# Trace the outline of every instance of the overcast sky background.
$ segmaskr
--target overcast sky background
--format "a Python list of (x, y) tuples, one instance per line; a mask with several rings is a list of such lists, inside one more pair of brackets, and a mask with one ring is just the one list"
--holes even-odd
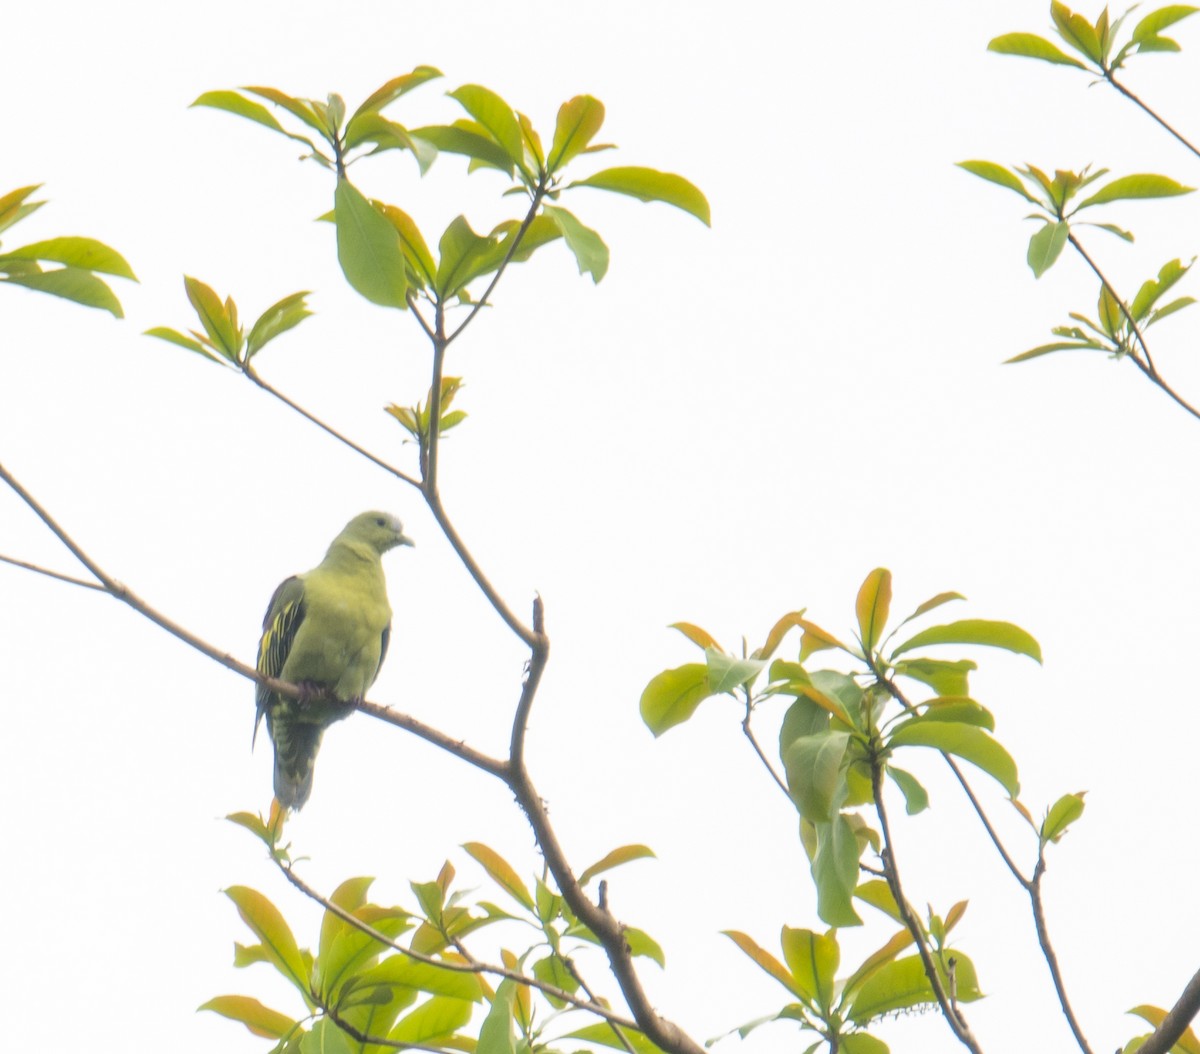
[[(312, 566), (346, 520), (367, 507), (398, 512), (418, 545), (385, 558), (396, 622), (391, 653), (371, 696), (497, 753), (504, 746), (525, 656), (474, 590), (416, 496), (229, 372), (138, 333), (153, 325), (190, 326), (182, 273), (234, 295), (246, 320), (290, 292), (309, 288), (316, 316), (262, 353), (260, 372), (296, 399), (392, 461), (415, 464), (384, 404), (415, 401), (427, 387), (428, 352), (411, 319), (360, 300), (339, 276), (330, 227), (311, 221), (331, 206), (333, 180), (282, 138), (230, 115), (186, 108), (201, 91), (264, 83), (303, 97), (339, 91), (351, 108), (385, 80), (425, 63), (447, 74), (388, 110), (412, 127), (460, 115), (442, 91), (481, 82), (530, 115), (548, 142), (559, 103), (586, 91), (607, 105), (605, 164), (644, 164), (687, 175), (709, 195), (713, 230), (679, 211), (581, 189), (562, 202), (610, 243), (611, 273), (595, 289), (560, 244), (513, 271), (449, 359), (470, 418), (443, 447), (443, 495), (466, 540), (519, 612), (540, 591), (555, 650), (531, 723), (530, 764), (572, 861), (582, 868), (620, 843), (647, 842), (660, 856), (611, 875), (613, 910), (663, 943), (669, 970), (644, 970), (657, 1007), (702, 1040), (781, 1006), (786, 995), (717, 933), (735, 927), (776, 949), (781, 923), (821, 929), (793, 812), (745, 747), (733, 702), (716, 700), (656, 744), (639, 721), (636, 702), (649, 677), (696, 655), (666, 624), (695, 621), (732, 648), (798, 606), (835, 633), (852, 633), (854, 593), (873, 566), (894, 570), (898, 617), (944, 589), (970, 597), (946, 616), (1012, 619), (1041, 640), (1046, 664), (980, 650), (973, 686), (1021, 768), (1023, 800), (1037, 813), (1064, 792), (1089, 789), (1085, 819), (1052, 854), (1046, 900), (1066, 979), (1095, 1050), (1113, 1050), (1139, 1029), (1128, 1007), (1171, 1004), (1197, 967), (1195, 803), (1196, 472), (1200, 427), (1125, 364), (1067, 356), (1002, 368), (1075, 310), (1093, 313), (1097, 286), (1069, 256), (1037, 283), (1025, 265), (1025, 203), (952, 167), (964, 158), (1163, 173), (1196, 185), (1200, 164), (1115, 94), (1076, 72), (986, 53), (989, 38), (1011, 30), (1049, 31), (1043, 0), (893, 3), (465, 3), (213, 1), (201, 6), (68, 0), (8, 9), (0, 75), (7, 111), (0, 191), (41, 181), (50, 204), (5, 237), (6, 246), (67, 233), (99, 237), (127, 255), (142, 284), (117, 283), (127, 322), (17, 289), (1, 291), (0, 458), (115, 577), (217, 646), (252, 661), (263, 609), (279, 579)], [(253, 688), (107, 598), (0, 566), (5, 732), (0, 738), (0, 944), (10, 1048), (86, 1042), (97, 1049), (259, 1052), (268, 1044), (196, 1005), (235, 991), (298, 1010), (265, 967), (234, 971), (231, 942), (250, 940), (221, 888), (248, 883), (279, 902), (304, 944), (315, 944), (318, 918), (224, 814), (268, 807), (271, 751), (249, 752)], [(527, 827), (500, 787), (417, 740), (358, 716), (326, 736), (311, 802), (289, 829), (306, 877), (326, 891), (347, 875), (377, 874), (376, 899), (413, 905), (407, 881), (430, 879), (449, 855), (469, 886), (481, 875), (457, 845), (482, 839), (529, 875), (540, 866)], [(987, 1050), (1071, 1049), (1022, 897), (931, 755), (914, 765), (935, 798), (932, 811), (899, 825), (899, 854), (914, 903), (972, 902), (956, 934), (990, 996), (967, 1015)], [(363, 189), (411, 212), (431, 242), (459, 211), (481, 231), (520, 208), (497, 173), (465, 177), (465, 160), (445, 155), (422, 182), (407, 155), (356, 168)], [(1137, 231), (1134, 247), (1093, 231), (1086, 242), (1129, 295), (1166, 260), (1197, 251), (1197, 200), (1117, 204), (1102, 217)], [(1127, 83), (1193, 132), (1200, 79), (1200, 20), (1176, 27), (1186, 52), (1134, 60)], [(71, 559), (12, 493), (0, 493), (0, 553), (75, 572)], [(1181, 391), (1200, 398), (1193, 309), (1151, 332), (1157, 362)], [(943, 1022), (926, 1014), (879, 1028), (896, 1053), (955, 1048)], [(1027, 869), (1035, 849), (985, 775), (974, 781)], [(844, 972), (893, 932), (878, 916), (865, 933), (844, 932)], [(797, 1048), (783, 1023), (717, 1049), (751, 1052)]]

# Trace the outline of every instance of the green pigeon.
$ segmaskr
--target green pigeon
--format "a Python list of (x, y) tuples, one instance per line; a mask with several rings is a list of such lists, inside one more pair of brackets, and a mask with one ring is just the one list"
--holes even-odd
[(381, 560), (383, 553), (397, 546), (413, 545), (395, 515), (371, 510), (353, 518), (332, 542), (321, 564), (306, 573), (287, 578), (275, 590), (264, 619), (257, 663), (258, 673), (300, 686), (305, 695), (299, 699), (277, 694), (261, 684), (257, 686), (255, 736), (263, 714), (274, 746), (274, 794), (281, 806), (298, 811), (310, 797), (315, 759), (325, 727), (348, 715), (374, 682), (387, 651), (392, 617)]

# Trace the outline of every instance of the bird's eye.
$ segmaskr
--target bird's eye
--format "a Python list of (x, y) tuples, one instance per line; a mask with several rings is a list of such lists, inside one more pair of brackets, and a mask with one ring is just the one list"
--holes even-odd
[(377, 517), (375, 522), (377, 526), (382, 528), (386, 526), (386, 520), (382, 517)]

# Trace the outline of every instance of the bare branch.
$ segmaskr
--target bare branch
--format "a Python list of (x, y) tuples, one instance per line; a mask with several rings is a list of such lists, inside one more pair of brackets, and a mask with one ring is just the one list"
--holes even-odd
[(1121, 94), (1134, 103), (1193, 154), (1200, 158), (1200, 152), (1179, 132), (1156, 112), (1122, 84), (1116, 80), (1112, 70), (1104, 70), (1104, 77)]
[(366, 459), (407, 484), (420, 489), (421, 485), (420, 481), (376, 456), (327, 424), (267, 382), (247, 363), (242, 366), (242, 370), (246, 377), (262, 390), (270, 394), (309, 421)]
[(0, 554), (0, 561), (60, 581), (100, 592), (107, 593), (106, 588), (101, 584), (66, 575), (38, 565)]
[[(1041, 892), (1041, 880), (1045, 870), (1044, 854), (1040, 852), (1033, 878), (1026, 886), (1031, 902), (1038, 942), (1048, 966), (1060, 1005), (1078, 1045), (1084, 1054), (1093, 1054), (1068, 998), (1055, 952), (1051, 943), (1046, 923)], [(1169, 1049), (1173, 1042), (1163, 1049)]]
[(745, 717), (742, 722), (742, 728), (745, 735), (757, 756), (775, 783), (781, 790), (790, 803), (792, 802), (791, 794), (784, 779), (778, 774), (760, 745), (752, 730), (751, 725), (753, 706), (749, 691), (747, 692)]

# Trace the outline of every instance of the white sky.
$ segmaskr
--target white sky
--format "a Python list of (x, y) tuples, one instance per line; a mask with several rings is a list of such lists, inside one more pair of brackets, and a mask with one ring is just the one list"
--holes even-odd
[[(781, 1006), (785, 995), (716, 932), (738, 927), (774, 948), (781, 923), (820, 928), (793, 812), (755, 766), (729, 702), (711, 701), (693, 723), (653, 743), (636, 713), (648, 677), (694, 655), (665, 625), (686, 618), (730, 645), (801, 605), (833, 632), (850, 633), (855, 590), (873, 566), (894, 570), (897, 615), (946, 588), (969, 595), (954, 615), (1013, 619), (1040, 638), (1046, 664), (985, 652), (972, 686), (1021, 766), (1023, 798), (1036, 813), (1064, 792), (1089, 788), (1086, 818), (1052, 856), (1046, 896), (1063, 969), (1094, 1048), (1111, 1051), (1138, 1030), (1124, 1010), (1143, 1002), (1169, 1006), (1197, 966), (1194, 801), (1195, 478), (1200, 428), (1124, 364), (1064, 356), (1017, 368), (998, 365), (1095, 300), (1096, 287), (1069, 258), (1036, 283), (1024, 263), (1023, 202), (952, 167), (963, 158), (1166, 173), (1194, 185), (1200, 165), (1115, 95), (1066, 70), (985, 53), (992, 35), (1049, 26), (1042, 0), (857, 4), (461, 2), (452, 9), (398, 2), (63, 3), (7, 9), (0, 83), (8, 103), (0, 190), (42, 181), (50, 204), (6, 237), (7, 246), (69, 232), (99, 237), (123, 251), (143, 281), (118, 284), (127, 322), (17, 290), (3, 290), (0, 458), (114, 576), (214, 643), (250, 660), (266, 600), (280, 578), (311, 566), (350, 515), (375, 506), (399, 512), (419, 547), (387, 557), (396, 636), (373, 696), (496, 752), (504, 744), (524, 657), (472, 588), (416, 498), (229, 373), (138, 334), (152, 325), (189, 325), (183, 272), (234, 295), (248, 318), (291, 291), (311, 288), (316, 316), (262, 354), (264, 376), (389, 459), (412, 457), (381, 405), (424, 394), (427, 351), (408, 318), (365, 304), (339, 278), (330, 228), (310, 221), (331, 205), (331, 178), (266, 129), (187, 104), (204, 90), (264, 83), (304, 97), (340, 91), (351, 107), (388, 78), (427, 62), (447, 75), (388, 111), (411, 126), (459, 115), (441, 91), (482, 82), (531, 115), (548, 139), (560, 101), (586, 91), (607, 104), (605, 164), (644, 164), (688, 175), (712, 202), (712, 231), (679, 211), (581, 190), (564, 202), (610, 243), (610, 275), (595, 289), (558, 245), (514, 271), (450, 358), (470, 419), (444, 446), (444, 497), (481, 562), (520, 611), (541, 591), (555, 648), (531, 729), (532, 770), (573, 861), (582, 867), (620, 843), (648, 842), (661, 857), (611, 875), (613, 908), (665, 945), (669, 971), (645, 970), (656, 1005), (702, 1040)], [(249, 751), (252, 687), (107, 599), (0, 566), (0, 633), (6, 731), (0, 741), (0, 890), (7, 1047), (16, 1050), (82, 1037), (94, 1049), (261, 1052), (267, 1044), (196, 1006), (217, 993), (244, 992), (295, 1011), (265, 967), (234, 971), (230, 943), (249, 938), (220, 888), (249, 883), (279, 902), (305, 944), (315, 942), (317, 917), (223, 814), (268, 806), (270, 750)], [(526, 826), (500, 788), (412, 738), (357, 717), (326, 737), (311, 803), (290, 828), (307, 877), (325, 890), (347, 875), (378, 874), (377, 899), (412, 904), (407, 881), (431, 878), (449, 855), (468, 884), (480, 877), (458, 843), (486, 840), (528, 874), (539, 866)], [(957, 934), (990, 996), (967, 1015), (987, 1050), (1071, 1049), (1021, 897), (931, 755), (919, 769), (935, 808), (899, 830), (907, 888), (917, 904), (972, 900)], [(502, 180), (446, 155), (422, 184), (408, 157), (358, 169), (367, 190), (412, 212), (430, 240), (461, 210), (479, 231), (507, 215)], [(1131, 291), (1169, 258), (1194, 254), (1198, 200), (1113, 206), (1107, 218), (1138, 231), (1137, 245), (1086, 236), (1120, 286)], [(1136, 60), (1128, 83), (1194, 132), (1199, 21), (1176, 27), (1186, 53)], [(0, 494), (0, 552), (74, 571), (71, 561), (12, 494)], [(1158, 362), (1181, 390), (1200, 397), (1190, 312), (1152, 332)], [(897, 1053), (954, 1047), (946, 1028), (930, 1015), (880, 1029)], [(982, 775), (991, 810), (1028, 867), (1034, 851)], [(779, 1024), (725, 1050), (795, 1049), (795, 1035)], [(867, 935), (844, 933), (847, 965), (891, 935), (875, 918)]]

